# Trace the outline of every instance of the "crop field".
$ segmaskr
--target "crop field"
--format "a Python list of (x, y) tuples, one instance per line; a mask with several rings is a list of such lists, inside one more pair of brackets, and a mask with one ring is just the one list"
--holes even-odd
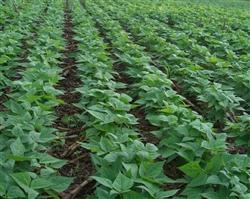
[(0, 199), (167, 199), (250, 199), (250, 1), (242, 0), (86, 0), (0, 0)]

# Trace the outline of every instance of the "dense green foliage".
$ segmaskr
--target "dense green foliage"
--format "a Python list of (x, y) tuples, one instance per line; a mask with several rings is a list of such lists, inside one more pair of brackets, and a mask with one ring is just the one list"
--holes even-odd
[(17, 198), (59, 198), (58, 193), (67, 189), (74, 179), (61, 176), (59, 171), (68, 161), (56, 158), (52, 151), (53, 146), (62, 145), (65, 134), (52, 127), (56, 120), (55, 107), (64, 103), (59, 97), (63, 93), (57, 86), (63, 78), (63, 70), (59, 67), (66, 47), (64, 28), (64, 8), (67, 4), (71, 12), (74, 35), (74, 39), (77, 43), (77, 51), (69, 56), (74, 57), (79, 85), (74, 91), (80, 95), (79, 101), (73, 104), (81, 111), (73, 116), (73, 120), (84, 126), (80, 136), (84, 136), (84, 141), (79, 140), (80, 146), (89, 151), (96, 172), (88, 178), (96, 182), (95, 191), (89, 195), (89, 199), (162, 199), (166, 198), (185, 199), (250, 199), (250, 193), (250, 62), (250, 14), (247, 1), (205, 1), (191, 0), (187, 1), (145, 0), (72, 0), (65, 4), (64, 0), (34, 1), (13, 1), (9, 0), (0, 6), (0, 185), (0, 198), (8, 199)]
[[(53, 88), (60, 78), (59, 73), (60, 71), (57, 66), (60, 55), (60, 50), (64, 49), (64, 42), (62, 37), (63, 7), (63, 1), (51, 1), (46, 15), (40, 16), (47, 5), (44, 2), (34, 3), (34, 1), (25, 5), (23, 12), (19, 13), (19, 18), (11, 24), (6, 27), (4, 31), (0, 33), (1, 44), (1, 68), (0, 72), (1, 76), (0, 83), (2, 92), (1, 93), (2, 104), (0, 116), (0, 124), (1, 128), (0, 141), (0, 196), (3, 198), (36, 198), (41, 193), (47, 192), (50, 195), (64, 190), (72, 180), (64, 177), (57, 176), (57, 169), (63, 165), (65, 161), (57, 159), (46, 153), (51, 143), (60, 138), (58, 133), (51, 126), (54, 119), (53, 112), (53, 107), (60, 103), (56, 96), (60, 93)], [(22, 53), (24, 49), (21, 44), (22, 39), (26, 39), (27, 45), (31, 47), (27, 60), (20, 61)], [(24, 67), (23, 71), (19, 71), (21, 78), (17, 76), (15, 68)], [(5, 91), (7, 85), (9, 92)]]
[[(93, 17), (94, 22), (103, 29), (108, 39), (111, 43), (110, 47), (117, 59), (125, 66), (124, 71), (134, 82), (132, 95), (138, 99), (135, 103), (144, 109), (148, 121), (158, 128), (152, 132), (161, 140), (158, 146), (161, 156), (167, 158), (167, 162), (178, 161), (179, 169), (186, 174), (185, 179), (186, 187), (179, 196), (190, 198), (227, 198), (232, 197), (249, 198), (249, 178), (249, 157), (245, 155), (232, 155), (227, 152), (226, 139), (231, 133), (215, 133), (211, 123), (206, 123), (203, 118), (185, 106), (185, 100), (172, 89), (174, 86), (172, 80), (178, 83), (183, 91), (180, 93), (187, 97), (194, 97), (201, 108), (204, 115), (209, 121), (223, 123), (233, 116), (244, 114), (243, 105), (247, 106), (249, 102), (246, 96), (239, 97), (235, 93), (240, 91), (236, 86), (240, 80), (236, 80), (243, 70), (248, 70), (249, 62), (249, 38), (248, 33), (241, 30), (240, 35), (244, 41), (241, 52), (237, 52), (238, 48), (236, 43), (230, 40), (237, 34), (238, 30), (234, 30), (230, 33), (224, 33), (223, 27), (218, 26), (221, 30), (221, 36), (213, 33), (214, 27), (204, 19), (205, 26), (200, 27), (204, 33), (204, 39), (208, 39), (207, 44), (200, 42), (194, 33), (203, 34), (196, 28), (197, 19), (188, 12), (191, 8), (183, 8), (180, 13), (184, 16), (188, 14), (190, 19), (181, 24), (178, 7), (173, 6), (157, 5), (153, 3), (142, 1), (133, 2), (125, 1), (88, 1), (86, 8)], [(210, 42), (215, 41), (221, 42), (221, 47), (217, 49)], [(224, 78), (236, 78), (231, 81)], [(197, 14), (202, 15), (202, 13), (192, 10)], [(219, 41), (224, 37), (225, 43)], [(236, 172), (235, 167), (242, 168)], [(159, 7), (163, 12), (158, 13)], [(176, 15), (177, 19), (171, 19)], [(111, 192), (110, 198), (114, 197)], [(243, 92), (247, 95), (250, 92)], [(235, 128), (230, 125), (230, 129)], [(244, 163), (239, 166), (239, 162)], [(201, 11), (205, 12), (203, 7)]]

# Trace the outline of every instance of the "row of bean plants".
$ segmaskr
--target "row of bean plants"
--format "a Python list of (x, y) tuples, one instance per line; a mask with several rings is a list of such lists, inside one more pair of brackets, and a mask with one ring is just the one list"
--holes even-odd
[[(27, 60), (22, 64), (23, 70), (20, 78), (11, 82), (11, 92), (7, 94), (7, 99), (4, 103), (5, 110), (0, 115), (0, 122), (1, 130), (0, 141), (1, 145), (0, 172), (0, 196), (3, 198), (27, 198), (31, 199), (46, 195), (55, 198), (57, 197), (57, 192), (60, 192), (67, 188), (72, 179), (64, 177), (58, 176), (57, 170), (66, 163), (64, 160), (60, 160), (50, 155), (49, 152), (52, 143), (60, 142), (63, 136), (55, 130), (51, 126), (55, 117), (52, 109), (61, 102), (57, 97), (61, 92), (53, 88), (60, 79), (60, 70), (57, 65), (59, 65), (60, 51), (64, 49), (64, 42), (62, 38), (63, 16), (63, 1), (50, 1), (47, 13), (41, 17), (42, 24), (27, 42), (29, 47)], [(33, 2), (32, 11), (26, 14), (28, 19), (33, 20), (31, 19), (42, 14), (41, 10), (46, 3), (42, 1), (38, 3)], [(17, 51), (25, 50), (19, 47)], [(10, 61), (13, 64), (14, 58)], [(18, 65), (17, 60), (14, 65)], [(14, 71), (11, 67), (9, 70)]]
[[(153, 125), (160, 128), (153, 132), (161, 141), (158, 146), (163, 157), (169, 162), (173, 160), (178, 162), (180, 170), (185, 173), (184, 177), (187, 184), (184, 191), (180, 195), (180, 199), (182, 196), (197, 198), (229, 198), (240, 197), (245, 198), (249, 197), (248, 191), (249, 187), (249, 176), (247, 159), (247, 155), (232, 155), (226, 151), (226, 134), (214, 134), (211, 123), (205, 123), (202, 117), (185, 106), (184, 98), (176, 93), (172, 88), (172, 83), (166, 75), (150, 64), (151, 60), (149, 56), (144, 52), (144, 48), (137, 45), (132, 42), (128, 33), (124, 31), (120, 24), (109, 16), (106, 11), (102, 10), (95, 1), (88, 1), (86, 7), (96, 21), (106, 32), (107, 36), (112, 41), (112, 49), (119, 60), (127, 66), (125, 72), (135, 81), (132, 87), (134, 95), (140, 98), (135, 102), (145, 110), (147, 120)], [(237, 172), (234, 168), (241, 168)], [(244, 164), (239, 165), (240, 162)]]

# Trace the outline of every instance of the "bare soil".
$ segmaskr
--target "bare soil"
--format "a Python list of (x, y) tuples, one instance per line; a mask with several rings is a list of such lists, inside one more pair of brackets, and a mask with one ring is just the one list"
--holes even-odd
[(89, 151), (81, 147), (78, 142), (84, 141), (86, 139), (82, 134), (84, 130), (83, 122), (77, 120), (72, 122), (66, 123), (64, 122), (65, 117), (73, 117), (78, 114), (79, 114), (83, 111), (72, 104), (79, 102), (81, 97), (80, 93), (74, 92), (75, 88), (79, 87), (83, 82), (81, 82), (80, 78), (77, 74), (76, 59), (72, 56), (77, 49), (77, 43), (74, 39), (73, 22), (72, 24), (71, 12), (68, 7), (68, 2), (65, 6), (64, 25), (64, 32), (63, 36), (67, 44), (65, 49), (63, 53), (63, 58), (61, 61), (61, 67), (63, 70), (62, 74), (61, 74), (63, 78), (56, 87), (58, 89), (64, 91), (64, 94), (59, 97), (65, 103), (55, 108), (58, 118), (55, 122), (54, 127), (61, 131), (66, 133), (65, 143), (66, 144), (54, 147), (53, 154), (59, 158), (67, 160), (67, 164), (62, 167), (58, 172), (63, 176), (74, 177), (74, 181), (67, 190), (60, 194), (62, 199), (82, 199), (86, 198), (89, 194), (93, 192), (95, 185), (89, 178), (94, 172), (94, 167), (93, 167)]

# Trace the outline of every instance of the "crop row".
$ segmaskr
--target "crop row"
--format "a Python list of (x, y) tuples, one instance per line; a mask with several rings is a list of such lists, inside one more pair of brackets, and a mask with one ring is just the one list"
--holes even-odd
[[(25, 12), (25, 8), (31, 7), (29, 6), (30, 2), (23, 3), (25, 2), (19, 0), (18, 1), (14, 1), (0, 2), (0, 31), (1, 31), (6, 27), (4, 26), (9, 24), (8, 23), (16, 22), (16, 17), (18, 17), (21, 9), (24, 8), (23, 12)], [(21, 7), (23, 8), (20, 8)]]
[[(225, 134), (215, 134), (212, 128), (212, 124), (204, 122), (201, 116), (186, 107), (183, 97), (177, 94), (172, 88), (173, 84), (166, 75), (150, 64), (152, 61), (143, 48), (133, 43), (130, 38), (127, 32), (125, 32), (118, 22), (114, 20), (103, 10), (99, 6), (100, 2), (88, 1), (86, 7), (96, 21), (97, 25), (101, 27), (112, 44), (112, 51), (124, 68), (124, 73), (128, 75), (133, 81), (131, 87), (134, 97), (138, 99), (135, 103), (145, 111), (147, 120), (158, 129), (152, 132), (159, 138), (160, 142), (158, 146), (160, 150), (161, 155), (166, 158), (166, 162), (177, 161), (181, 171), (185, 173), (184, 179), (187, 184), (181, 195), (190, 197), (201, 198), (201, 197), (226, 198), (233, 195), (245, 198), (249, 195), (247, 191), (249, 189), (248, 184), (249, 174), (247, 171), (248, 164), (244, 161), (248, 159), (247, 155), (232, 155), (227, 152)], [(239, 166), (239, 162), (244, 163)], [(236, 167), (242, 169), (235, 170)]]
[(30, 32), (33, 26), (32, 24), (35, 23), (35, 20), (38, 19), (39, 13), (43, 12), (42, 11), (45, 7), (45, 5), (41, 3), (42, 4), (33, 4), (27, 5), (26, 9), (25, 7), (25, 12), (21, 13), (18, 19), (15, 23), (11, 24), (9, 24), (7, 28), (6, 26), (4, 30), (0, 32), (0, 53), (1, 51), (0, 60), (1, 67), (0, 71), (1, 79), (0, 85), (0, 89), (2, 89), (6, 86), (12, 83), (8, 81), (3, 76), (3, 75), (9, 78), (14, 75), (11, 70), (16, 67), (15, 63), (19, 57), (17, 56), (21, 54), (22, 48), (21, 50), (22, 42), (21, 42), (25, 37), (29, 37), (31, 33)]
[[(146, 27), (142, 30), (142, 34), (147, 35), (149, 30), (159, 36), (165, 39), (168, 43), (169, 50), (169, 54), (173, 53), (175, 57), (171, 56), (170, 64), (185, 67), (190, 66), (189, 69), (194, 75), (192, 76), (204, 76), (208, 78), (227, 85), (233, 88), (236, 93), (246, 101), (241, 103), (248, 107), (249, 93), (249, 74), (248, 65), (249, 67), (248, 55), (250, 51), (249, 41), (249, 36), (240, 29), (237, 32), (232, 30), (228, 33), (224, 33), (224, 30), (217, 30), (217, 35), (213, 33), (213, 30), (206, 28), (199, 30), (199, 32), (206, 33), (204, 42), (198, 35), (194, 35), (193, 32), (197, 31), (197, 27), (190, 29), (190, 26), (184, 26), (182, 23), (177, 25), (183, 28), (180, 30), (165, 23), (158, 20), (152, 19), (152, 13), (148, 13), (148, 5), (143, 8), (140, 4), (136, 6), (133, 4), (126, 2), (122, 8), (120, 5), (115, 5), (116, 10), (119, 7), (122, 11), (126, 8), (130, 8), (129, 12), (126, 12), (126, 21), (130, 17), (134, 16), (139, 23)], [(242, 74), (242, 70), (247, 73)], [(142, 11), (137, 12), (138, 8)], [(110, 10), (111, 14), (112, 10)]]
[(81, 189), (86, 188), (85, 193), (80, 197), (84, 197), (92, 190), (95, 181), (95, 192), (87, 198), (92, 199), (142, 199), (185, 198), (206, 199), (237, 198), (248, 199), (250, 195), (250, 159), (248, 150), (250, 134), (249, 99), (249, 35), (250, 31), (248, 23), (249, 16), (248, 12), (226, 14), (222, 8), (205, 10), (203, 6), (180, 7), (178, 2), (168, 3), (162, 0), (153, 1), (149, 0), (120, 1), (116, 0), (59, 0), (29, 1), (0, 1), (0, 182), (0, 198), (74, 198), (81, 194)]
[[(249, 26), (248, 22), (250, 16), (248, 11), (246, 10), (228, 9), (227, 7), (226, 9), (192, 4), (194, 5), (184, 5), (183, 3), (181, 7), (179, 2), (174, 3), (173, 1), (169, 3), (162, 1), (158, 4), (153, 3), (155, 2), (148, 1), (146, 2), (139, 0), (134, 3), (145, 8), (147, 7), (147, 11), (144, 10), (152, 16), (162, 21), (167, 22), (174, 27), (180, 29), (184, 28), (184, 31), (189, 25), (191, 29), (190, 34), (197, 34), (201, 36), (210, 36), (210, 31), (214, 30), (214, 33), (221, 30), (228, 30), (223, 32), (223, 34), (227, 34), (233, 31), (245, 32), (249, 34)], [(208, 30), (208, 32), (198, 32), (204, 29)], [(218, 36), (222, 33), (219, 33)]]
[(186, 96), (195, 100), (203, 110), (204, 115), (211, 121), (218, 123), (219, 122), (223, 123), (223, 118), (225, 118), (229, 115), (237, 115), (237, 111), (241, 109), (240, 103), (242, 99), (236, 96), (232, 89), (222, 85), (213, 80), (209, 76), (209, 70), (205, 70), (199, 69), (200, 65), (191, 59), (184, 55), (190, 51), (185, 52), (177, 46), (168, 42), (163, 38), (158, 36), (154, 28), (156, 26), (149, 22), (145, 23), (141, 20), (137, 20), (137, 18), (130, 19), (130, 15), (126, 13), (121, 9), (120, 12), (116, 12), (116, 18), (119, 13), (119, 19), (125, 27), (126, 24), (129, 30), (141, 45), (145, 46), (151, 56), (159, 67), (166, 68), (174, 75), (170, 77), (177, 81)]
[[(213, 37), (206, 36), (207, 41), (216, 41), (218, 45), (212, 45), (208, 43), (208, 48), (204, 47), (201, 43), (195, 43), (185, 41), (188, 45), (182, 49), (181, 44), (183, 42), (177, 43), (173, 42), (174, 35), (166, 36), (167, 35), (158, 36), (160, 31), (162, 30), (169, 33), (172, 29), (157, 21), (148, 19), (147, 23), (143, 22), (141, 16), (139, 19), (129, 20), (128, 16), (122, 16), (124, 17), (119, 19), (122, 20), (127, 17), (127, 21), (139, 21), (133, 25), (138, 29), (133, 32), (135, 36), (141, 35), (140, 36), (139, 40), (142, 40), (142, 44), (149, 48), (153, 46), (149, 44), (152, 38), (152, 44), (156, 43), (152, 50), (156, 53), (156, 57), (160, 55), (166, 58), (165, 60), (160, 58), (163, 64), (167, 64), (167, 69), (176, 74), (170, 76), (174, 80), (178, 80), (183, 87), (180, 92), (192, 99), (194, 96), (198, 96), (198, 100), (204, 101), (201, 109), (203, 114), (215, 115), (224, 111), (224, 114), (237, 104), (238, 109), (243, 110), (240, 105), (242, 105), (248, 113), (249, 111), (249, 70), (248, 68), (249, 64), (249, 46), (247, 41), (250, 38), (240, 29), (235, 32), (233, 30), (228, 34), (221, 30), (221, 33), (228, 35), (217, 39), (215, 34)], [(249, 124), (245, 125), (249, 119), (249, 114), (242, 114), (242, 112), (235, 111), (239, 117), (235, 117), (236, 114), (229, 114), (229, 119), (237, 124), (230, 122), (226, 126), (225, 130), (230, 129), (229, 132), (233, 132), (232, 136), (236, 137), (237, 141), (241, 145), (249, 146), (248, 142), (243, 140), (249, 136)], [(207, 61), (209, 56), (211, 59), (216, 58), (214, 55), (219, 57), (220, 60), (215, 63), (211, 60), (210, 66)], [(220, 55), (222, 49), (225, 53), (231, 51), (231, 54), (236, 56), (226, 56), (226, 54)], [(169, 45), (173, 49), (178, 49), (172, 51), (164, 47)], [(230, 44), (230, 37), (238, 37)], [(195, 42), (198, 39), (191, 35), (190, 38)], [(219, 122), (223, 121), (223, 117), (217, 117)], [(160, 47), (164, 52), (158, 51), (156, 47)], [(123, 9), (119, 6), (119, 10), (124, 10), (130, 6), (128, 6)], [(169, 53), (164, 51), (164, 50), (172, 52), (174, 56)], [(127, 12), (129, 16), (135, 12)], [(177, 37), (176, 40), (181, 41), (181, 37)], [(243, 98), (243, 101), (237, 97), (237, 95)], [(204, 32), (208, 33), (209, 29), (205, 29)], [(209, 50), (209, 46), (215, 47)], [(184, 55), (192, 55), (187, 58)], [(178, 32), (175, 35), (179, 35), (182, 33)], [(216, 48), (221, 49), (221, 50), (217, 52)], [(136, 10), (140, 8), (136, 7), (133, 9)], [(222, 84), (215, 84), (216, 81)], [(223, 42), (228, 43), (225, 46)], [(181, 56), (175, 56), (179, 53)], [(111, 9), (109, 12), (114, 13)], [(215, 112), (211, 111), (212, 107)], [(147, 8), (142, 12), (146, 12)], [(145, 15), (143, 19), (147, 19)], [(151, 38), (147, 38), (150, 34)], [(236, 50), (240, 50), (236, 54)], [(236, 103), (233, 105), (234, 99)], [(241, 130), (239, 130), (239, 126), (241, 126)], [(186, 32), (191, 30), (186, 29)], [(220, 47), (217, 46), (221, 43)], [(142, 36), (146, 38), (140, 38)], [(153, 53), (153, 59), (155, 54)], [(169, 59), (169, 61), (163, 62)]]
[[(248, 146), (247, 142), (242, 139), (249, 137), (248, 128), (249, 125), (244, 124), (246, 120), (249, 120), (249, 115), (243, 114), (238, 110), (243, 110), (240, 103), (243, 100), (234, 93), (233, 88), (217, 83), (207, 74), (212, 73), (205, 69), (200, 69), (200, 66), (193, 63), (191, 59), (175, 56), (179, 51), (178, 46), (167, 43), (163, 38), (159, 37), (155, 31), (152, 31), (151, 25), (144, 24), (139, 20), (138, 22), (135, 16), (132, 20), (125, 14), (113, 8), (113, 10), (108, 10), (108, 13), (115, 13), (121, 17), (119, 18), (125, 25), (125, 21), (131, 21), (126, 24), (130, 24), (134, 38), (138, 38), (137, 43), (144, 45), (149, 52), (149, 54), (153, 60), (152, 62), (157, 66), (161, 65), (163, 68), (166, 64), (169, 70), (174, 73), (171, 79), (178, 82), (177, 87), (175, 82), (173, 86), (178, 91), (186, 96), (198, 106), (194, 106), (195, 110), (199, 109), (199, 113), (205, 115), (210, 120), (215, 122), (213, 126), (223, 128), (225, 120), (227, 122), (225, 132), (229, 128), (228, 132), (233, 133), (228, 136), (237, 137), (237, 144)], [(236, 75), (237, 81), (238, 82), (237, 91), (244, 93), (245, 104), (248, 105), (248, 92), (244, 92), (250, 88), (247, 73), (244, 79), (240, 79), (241, 76)], [(245, 131), (244, 136), (238, 131), (240, 125), (242, 128), (241, 132)], [(245, 85), (240, 87), (246, 89), (239, 89), (239, 87), (242, 83)], [(228, 122), (227, 118), (236, 123)], [(183, 50), (181, 54), (186, 54)], [(238, 114), (238, 118), (234, 116)], [(107, 10), (108, 6), (105, 7)], [(235, 136), (238, 134), (239, 137)]]
[(96, 168), (96, 173), (93, 178), (100, 184), (96, 190), (94, 198), (163, 198), (174, 195), (176, 190), (165, 191), (159, 186), (170, 179), (163, 175), (163, 162), (155, 160), (160, 156), (155, 145), (149, 143), (145, 144), (141, 143), (137, 129), (133, 126), (138, 122), (134, 115), (130, 113), (132, 106), (132, 98), (127, 94), (118, 90), (124, 87), (122, 83), (114, 81), (114, 72), (112, 61), (108, 52), (107, 46), (103, 41), (95, 27), (95, 24), (84, 9), (82, 9), (80, 3), (74, 3), (73, 8), (73, 19), (76, 34), (75, 38), (78, 42), (78, 51), (76, 59), (78, 63), (78, 68), (79, 74), (84, 85), (76, 90), (82, 94), (80, 102), (76, 104), (79, 108), (86, 110), (78, 118), (85, 122), (85, 129), (84, 134), (88, 140), (81, 145), (88, 149), (93, 153), (92, 158)]
[[(57, 176), (57, 170), (66, 163), (48, 154), (51, 147), (51, 143), (62, 140), (61, 135), (54, 129), (51, 126), (55, 117), (53, 113), (53, 108), (61, 102), (56, 96), (61, 93), (54, 88), (60, 77), (60, 70), (57, 66), (61, 55), (60, 51), (64, 49), (64, 42), (62, 38), (63, 6), (63, 1), (50, 1), (46, 13), (42, 12), (46, 4), (43, 2), (33, 3), (30, 12), (24, 13), (29, 20), (27, 24), (28, 27), (25, 33), (29, 36), (26, 42), (25, 48), (29, 48), (26, 52), (27, 54), (25, 60), (18, 60), (13, 53), (7, 54), (13, 56), (6, 66), (11, 66), (4, 72), (7, 74), (16, 70), (12, 66), (20, 67), (23, 69), (19, 71), (20, 77), (8, 82), (11, 90), (7, 95), (7, 99), (4, 103), (5, 110), (1, 112), (0, 118), (1, 130), (0, 143), (1, 141), (0, 178), (0, 196), (4, 198), (36, 198), (41, 194), (45, 194), (54, 197), (56, 192), (60, 192), (67, 188), (72, 179)], [(32, 27), (31, 22), (33, 18), (37, 18), (41, 13), (46, 14), (39, 21), (43, 24), (34, 32), (30, 32)], [(9, 40), (18, 46), (14, 50), (18, 54), (25, 50), (20, 47), (19, 39), (22, 35), (20, 32), (18, 39), (14, 38)], [(26, 23), (23, 21), (23, 27), (17, 27), (17, 29), (26, 27)], [(10, 49), (13, 45), (7, 47)]]

